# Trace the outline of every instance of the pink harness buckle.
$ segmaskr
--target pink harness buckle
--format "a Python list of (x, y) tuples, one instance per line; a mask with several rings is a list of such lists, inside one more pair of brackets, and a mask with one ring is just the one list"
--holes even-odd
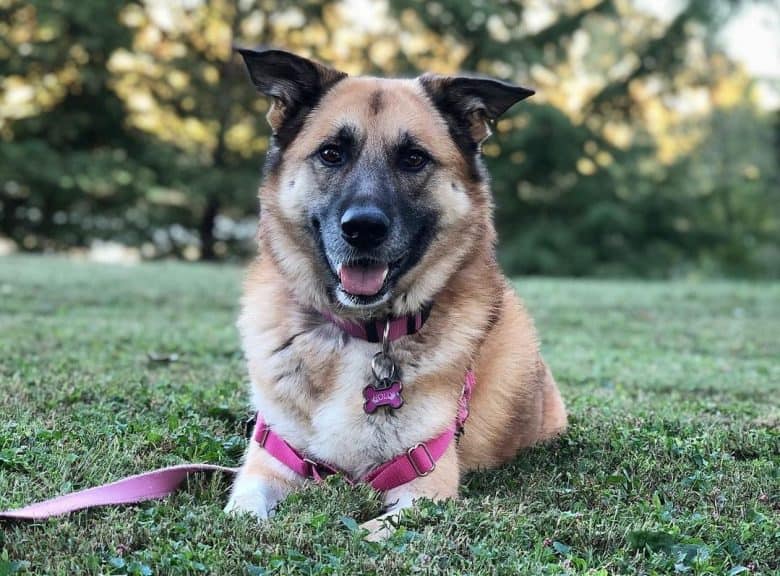
[[(418, 477), (425, 477), (435, 470), (436, 466), (436, 462), (430, 452), (426, 444), (421, 442), (408, 449), (406, 455), (411, 465)], [(423, 465), (418, 461), (417, 456), (419, 448), (427, 459), (427, 463)]]
[(318, 462), (308, 458), (302, 458), (303, 462), (308, 466), (305, 476), (311, 478), (316, 483), (320, 483), (328, 476), (341, 472), (334, 467), (322, 462)]
[(270, 431), (270, 427), (266, 424), (259, 430), (259, 434), (254, 437), (260, 447), (265, 447)]

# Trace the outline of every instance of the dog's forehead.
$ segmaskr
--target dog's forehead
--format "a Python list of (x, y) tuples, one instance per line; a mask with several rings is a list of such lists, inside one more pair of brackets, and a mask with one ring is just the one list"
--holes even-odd
[(346, 79), (336, 84), (323, 98), (307, 122), (300, 139), (310, 144), (319, 142), (331, 136), (345, 126), (349, 126), (370, 142), (380, 143), (397, 138), (399, 134), (408, 134), (423, 144), (449, 154), (454, 151), (446, 123), (426, 94), (422, 86), (416, 80), (358, 77)]

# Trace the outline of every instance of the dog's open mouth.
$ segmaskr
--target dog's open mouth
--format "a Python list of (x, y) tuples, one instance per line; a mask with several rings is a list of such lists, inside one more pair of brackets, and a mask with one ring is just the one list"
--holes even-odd
[(348, 303), (352, 306), (373, 306), (386, 300), (392, 283), (400, 274), (403, 270), (403, 265), (407, 257), (407, 252), (399, 258), (390, 262), (371, 258), (360, 258), (346, 261), (338, 265), (335, 275), (339, 283), (337, 291), (342, 295), (342, 304)]
[(389, 272), (389, 267), (387, 263), (376, 262), (365, 260), (357, 261), (343, 264), (339, 267), (338, 276), (344, 291), (349, 294), (355, 296), (376, 296), (383, 288)]

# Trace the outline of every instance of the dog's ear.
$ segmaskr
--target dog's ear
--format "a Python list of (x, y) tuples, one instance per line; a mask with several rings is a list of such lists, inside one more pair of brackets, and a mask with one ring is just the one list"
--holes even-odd
[(420, 77), (419, 81), (438, 110), (443, 114), (450, 124), (465, 130), (477, 147), (491, 134), (489, 123), (495, 120), (516, 103), (534, 94), (534, 91), (489, 78), (452, 77), (427, 74)]
[(273, 103), (267, 115), (268, 122), (276, 134), (287, 120), (299, 116), (302, 111), (306, 112), (315, 106), (323, 94), (333, 85), (348, 75), (313, 61), (282, 50), (256, 50), (236, 48), (243, 58), (251, 79), (258, 91), (273, 99)]

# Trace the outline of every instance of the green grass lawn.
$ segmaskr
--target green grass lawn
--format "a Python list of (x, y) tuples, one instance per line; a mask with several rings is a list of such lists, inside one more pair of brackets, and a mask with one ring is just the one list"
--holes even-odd
[[(428, 574), (667, 574), (777, 574), (780, 569), (780, 433), (780, 284), (649, 282), (523, 279), (516, 284), (538, 324), (547, 360), (559, 382), (571, 415), (570, 432), (553, 444), (523, 453), (502, 470), (473, 474), (465, 480), (460, 501), (422, 504), (385, 544), (365, 543), (355, 525), (379, 512), (380, 500), (366, 488), (352, 489), (337, 477), (289, 498), (267, 524), (222, 515), (230, 480), (202, 475), (168, 500), (131, 507), (106, 508), (33, 524), (0, 524), (0, 575), (17, 572), (41, 574), (398, 574), (416, 572)], [(52, 258), (0, 257), (0, 509), (16, 506), (165, 465), (197, 461), (236, 466), (246, 443), (241, 426), (247, 414), (246, 375), (235, 328), (241, 271), (237, 268), (163, 263), (129, 267), (97, 265)]]

